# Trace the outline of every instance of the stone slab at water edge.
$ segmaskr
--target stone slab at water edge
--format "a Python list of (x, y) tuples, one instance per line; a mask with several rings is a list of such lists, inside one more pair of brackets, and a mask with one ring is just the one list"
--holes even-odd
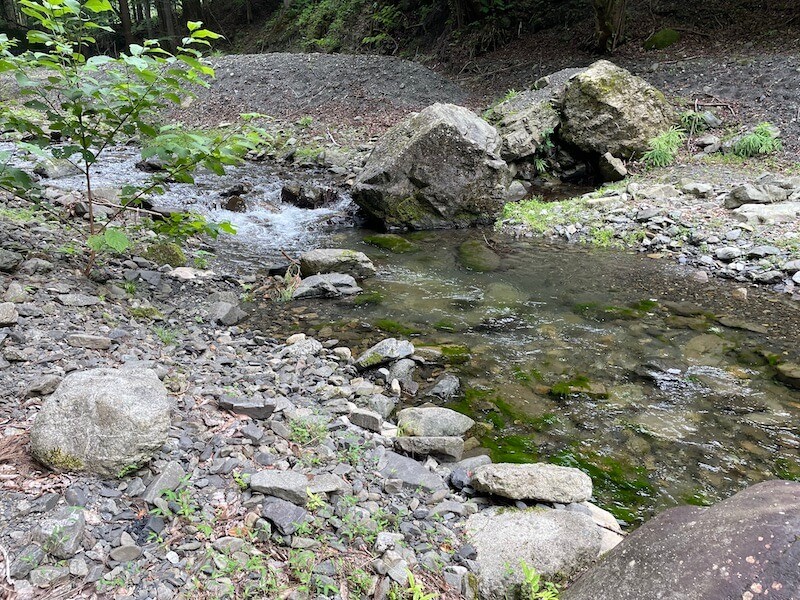
[(592, 494), (592, 482), (590, 477), (578, 469), (553, 465), (544, 463), (522, 464), (499, 463), (478, 467), (474, 472), (471, 485), (478, 491), (516, 500), (530, 500), (561, 503), (577, 503), (589, 500)]
[(375, 147), (358, 177), (352, 191), (353, 200), (372, 218), (387, 228), (432, 229), (465, 227), (478, 224), (492, 224), (502, 209), (512, 177), (507, 165), (500, 157), (501, 139), (495, 128), (466, 108), (450, 104), (433, 104), (390, 129)]
[(667, 510), (646, 523), (610, 552), (562, 595), (563, 600), (640, 600), (644, 599), (681, 600), (692, 598), (707, 600), (743, 599), (796, 600), (800, 595), (800, 482), (774, 480), (755, 485), (716, 505), (706, 508), (684, 506)]
[(345, 273), (357, 279), (363, 279), (375, 275), (376, 269), (372, 262), (364, 253), (345, 249), (316, 249), (303, 253), (300, 257), (300, 266), (301, 274), (306, 277), (318, 274), (335, 273)]
[(53, 395), (46, 399), (31, 429), (31, 449), (35, 457), (44, 464), (58, 471), (86, 471), (107, 476), (116, 476), (123, 471), (147, 462), (166, 442), (170, 424), (171, 401), (164, 386), (153, 370), (101, 368), (72, 373), (61, 382)]
[(474, 421), (470, 418), (453, 410), (439, 407), (420, 407), (403, 409), (398, 414), (398, 425), (406, 436), (414, 436), (438, 437), (445, 436), (461, 436), (475, 425)]

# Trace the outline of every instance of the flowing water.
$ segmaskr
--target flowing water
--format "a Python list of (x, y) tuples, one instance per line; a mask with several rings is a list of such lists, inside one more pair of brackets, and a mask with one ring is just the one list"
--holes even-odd
[[(253, 325), (283, 338), (291, 329), (336, 339), (358, 351), (389, 335), (409, 337), (416, 345), (443, 348), (450, 370), (461, 377), (466, 393), (449, 405), (479, 420), (479, 441), (497, 461), (548, 461), (582, 468), (592, 476), (598, 501), (625, 521), (636, 523), (664, 507), (682, 503), (705, 504), (727, 496), (749, 484), (774, 477), (800, 478), (800, 394), (773, 380), (776, 359), (797, 360), (800, 311), (795, 303), (752, 289), (746, 301), (734, 300), (733, 285), (723, 282), (697, 283), (667, 260), (656, 261), (640, 255), (510, 238), (491, 231), (424, 232), (406, 235), (410, 252), (396, 254), (363, 241), (371, 232), (355, 228), (346, 216), (347, 198), (329, 208), (309, 211), (280, 204), (281, 178), (258, 165), (247, 165), (222, 179), (199, 177), (197, 186), (175, 185), (164, 198), (163, 203), (205, 212), (213, 219), (230, 219), (240, 234), (217, 242), (219, 262), (243, 274), (263, 273), (265, 265), (312, 247), (339, 247), (365, 251), (380, 269), (357, 298), (282, 304), (256, 301)], [(112, 186), (146, 177), (134, 170), (131, 151), (122, 149), (116, 161), (97, 176)], [(253, 184), (245, 214), (219, 209), (219, 190), (244, 180)], [(58, 180), (65, 189), (79, 182)]]

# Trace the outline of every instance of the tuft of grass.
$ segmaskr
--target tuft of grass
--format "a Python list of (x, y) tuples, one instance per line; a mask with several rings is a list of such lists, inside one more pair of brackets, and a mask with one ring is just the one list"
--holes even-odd
[(693, 110), (684, 111), (680, 116), (681, 128), (687, 132), (689, 136), (704, 132), (708, 129), (708, 124), (703, 116), (703, 114)]
[(756, 127), (753, 132), (744, 136), (734, 145), (733, 152), (736, 155), (744, 158), (772, 154), (782, 149), (782, 143), (776, 134), (776, 128), (768, 122), (763, 122)]
[(648, 144), (650, 148), (642, 157), (642, 162), (649, 167), (665, 167), (673, 164), (676, 158), (680, 147), (686, 136), (685, 132), (681, 128), (673, 127), (660, 135), (650, 140)]
[(526, 224), (534, 233), (545, 234), (557, 226), (562, 226), (580, 222), (586, 203), (581, 199), (547, 202), (543, 201), (541, 197), (534, 198), (514, 203), (509, 203), (504, 206), (502, 218), (508, 222)]

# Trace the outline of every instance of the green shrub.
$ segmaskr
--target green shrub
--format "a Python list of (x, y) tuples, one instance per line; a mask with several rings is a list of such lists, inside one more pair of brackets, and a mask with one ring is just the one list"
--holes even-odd
[(763, 122), (756, 127), (752, 133), (746, 135), (736, 142), (733, 149), (734, 154), (744, 158), (771, 154), (782, 149), (782, 142), (777, 136), (776, 130), (774, 126), (768, 122)]
[(652, 167), (665, 167), (671, 165), (675, 160), (681, 144), (685, 138), (685, 132), (677, 127), (673, 127), (665, 132), (649, 141), (650, 150), (644, 153), (642, 157), (642, 162), (646, 165)]
[(691, 136), (695, 134), (704, 132), (708, 129), (708, 125), (702, 113), (693, 110), (689, 110), (682, 113), (680, 116), (681, 127)]

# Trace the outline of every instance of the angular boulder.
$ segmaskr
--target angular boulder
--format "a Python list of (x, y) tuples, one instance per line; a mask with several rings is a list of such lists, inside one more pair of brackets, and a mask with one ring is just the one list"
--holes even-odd
[(465, 415), (450, 409), (439, 407), (420, 407), (403, 409), (398, 414), (398, 425), (406, 436), (436, 437), (461, 436), (475, 425), (475, 421)]
[(510, 162), (522, 160), (533, 156), (559, 125), (559, 116), (548, 98), (538, 90), (527, 90), (491, 108), (491, 120), (495, 121), (497, 129), (502, 139), (501, 155), (503, 159)]
[(59, 385), (55, 392), (44, 402), (31, 430), (31, 452), (41, 462), (57, 471), (84, 471), (106, 476), (115, 476), (134, 465), (141, 465), (150, 459), (166, 442), (170, 424), (171, 401), (163, 384), (153, 370), (99, 368), (69, 374)]
[(376, 367), (393, 361), (411, 356), (414, 352), (414, 345), (405, 340), (399, 340), (395, 338), (388, 338), (379, 342), (367, 350), (356, 359), (355, 363), (358, 368), (365, 369)]
[(357, 279), (363, 279), (375, 275), (376, 269), (371, 260), (362, 252), (344, 249), (316, 249), (303, 253), (300, 257), (300, 264), (301, 274), (306, 277), (318, 274), (335, 273), (346, 273)]
[(373, 218), (388, 228), (430, 229), (453, 228), (492, 223), (503, 207), (506, 190), (511, 180), (510, 170), (500, 156), (501, 138), (493, 127), (466, 108), (454, 105), (436, 103), (391, 128), (375, 147), (358, 177), (352, 191), (353, 200)]
[[(480, 568), (479, 583), (479, 595), (482, 600), (489, 600), (522, 597), (520, 588), (523, 581), (522, 562), (535, 569), (545, 579), (569, 579), (590, 565), (597, 557), (601, 549), (601, 532), (590, 516), (581, 513), (550, 509), (505, 510), (494, 507), (470, 517), (466, 524), (467, 540), (477, 549), (477, 562)], [(601, 593), (594, 599), (605, 598)]]
[(446, 485), (442, 477), (428, 470), (421, 464), (415, 460), (388, 450), (378, 464), (378, 471), (384, 478), (400, 480), (405, 487), (412, 489), (420, 488), (426, 491), (431, 492), (446, 489)]
[(661, 92), (640, 78), (608, 61), (600, 60), (575, 76), (567, 83), (562, 104), (561, 138), (586, 152), (601, 156), (607, 152), (617, 157), (626, 158), (640, 156), (649, 149), (648, 142), (669, 128), (673, 121), (672, 110)]
[(524, 464), (498, 463), (478, 467), (473, 474), (471, 485), (478, 491), (516, 500), (533, 500), (545, 502), (568, 503), (588, 501), (592, 494), (592, 482), (590, 477), (578, 469), (542, 463)]
[(683, 600), (689, 597), (716, 600), (768, 598), (772, 600), (793, 600), (800, 597), (800, 482), (774, 480), (754, 485), (724, 501), (707, 508), (684, 506), (665, 511), (643, 525), (605, 556), (602, 562), (587, 572), (561, 596), (565, 600), (640, 600), (646, 598), (665, 600)]

